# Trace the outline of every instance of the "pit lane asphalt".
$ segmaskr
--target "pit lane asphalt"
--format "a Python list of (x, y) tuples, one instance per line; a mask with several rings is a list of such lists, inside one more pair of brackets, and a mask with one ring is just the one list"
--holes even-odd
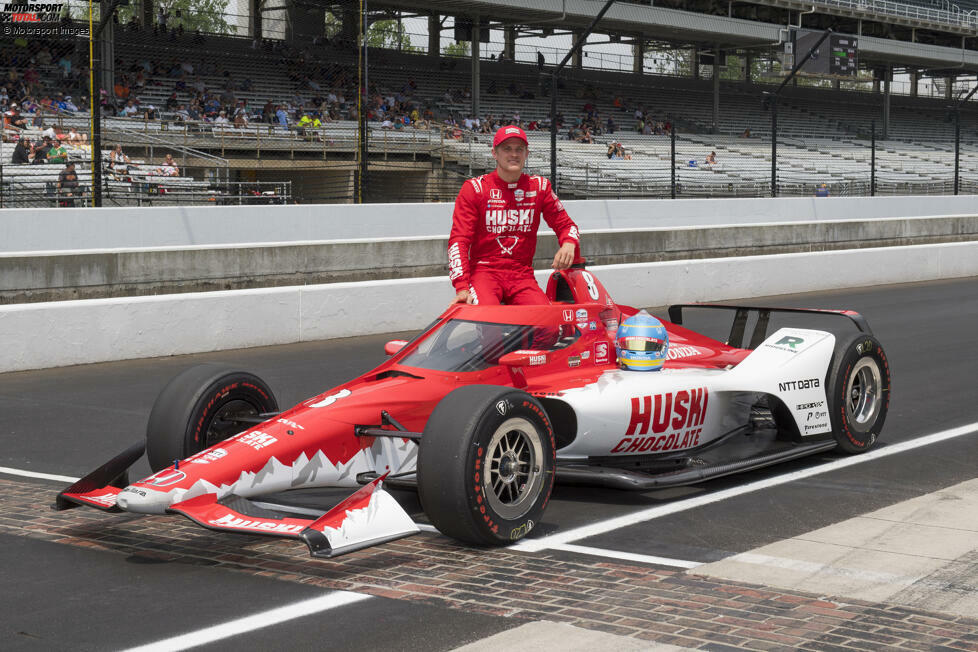
[[(281, 406), (288, 406), (365, 371), (383, 360), (384, 336), (112, 363), (0, 375), (0, 428), (4, 442), (0, 466), (74, 476), (82, 475), (141, 437), (152, 402), (163, 385), (183, 368), (206, 360), (237, 364), (262, 376), (276, 390)], [(18, 623), (10, 649), (86, 649), (89, 641), (113, 641), (113, 647), (145, 642), (322, 593), (313, 588), (239, 575), (212, 568), (136, 566), (114, 555), (5, 536), (0, 537), (0, 566), (9, 585), (23, 587), (19, 593), (5, 592), (1, 603), (8, 623)], [(600, 548), (706, 562), (789, 537), (974, 477), (978, 448), (977, 434), (698, 508), (575, 542)], [(891, 364), (893, 393), (881, 445), (899, 442), (978, 420), (973, 378), (975, 373), (974, 330), (978, 320), (978, 277), (969, 279), (754, 299), (746, 304), (855, 309), (866, 317), (886, 349)], [(510, 620), (380, 598), (317, 615), (307, 645), (311, 648), (326, 637), (348, 651), (393, 646), (439, 650), (520, 624)], [(558, 486), (537, 537), (674, 500), (808, 467), (836, 457), (829, 454), (687, 488), (641, 493)], [(251, 635), (259, 647), (271, 647), (280, 628), (288, 628), (292, 644), (306, 619)], [(138, 615), (146, 604), (155, 605), (175, 594), (181, 597), (160, 621)], [(78, 637), (79, 628), (91, 632), (91, 639)], [(126, 627), (126, 617), (137, 620), (139, 627)], [(235, 638), (211, 647), (232, 647)], [(97, 615), (85, 609), (97, 603)], [(412, 510), (411, 498), (399, 495)], [(149, 473), (144, 465), (133, 473)], [(52, 483), (37, 481), (48, 491)]]

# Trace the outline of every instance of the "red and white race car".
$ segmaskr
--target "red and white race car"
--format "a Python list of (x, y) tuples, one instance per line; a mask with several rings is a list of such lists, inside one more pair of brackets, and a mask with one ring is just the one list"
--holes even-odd
[[(426, 515), (442, 533), (475, 544), (501, 545), (524, 538), (542, 518), (555, 481), (642, 490), (689, 484), (837, 448), (846, 453), (864, 452), (876, 442), (888, 409), (890, 378), (886, 355), (862, 317), (854, 312), (695, 305), (734, 316), (726, 343), (683, 328), (684, 305), (670, 307), (668, 359), (660, 372), (625, 371), (617, 366), (614, 339), (618, 324), (637, 309), (616, 304), (600, 282), (582, 266), (551, 274), (547, 290), (552, 306), (453, 306), (412, 340), (387, 343), (388, 361), (359, 377), (280, 412), (271, 389), (256, 375), (218, 365), (198, 365), (179, 374), (161, 392), (150, 415), (146, 438), (59, 494), (57, 509), (86, 505), (112, 511), (181, 514), (210, 529), (302, 538), (315, 556), (332, 556), (418, 532), (418, 526), (384, 487), (416, 487)], [(350, 487), (353, 494), (329, 510), (311, 510), (259, 500), (261, 496), (310, 487)], [(841, 337), (826, 330), (785, 327), (767, 335), (772, 315), (840, 316), (851, 332)], [(153, 475), (129, 485), (125, 470), (146, 451)]]

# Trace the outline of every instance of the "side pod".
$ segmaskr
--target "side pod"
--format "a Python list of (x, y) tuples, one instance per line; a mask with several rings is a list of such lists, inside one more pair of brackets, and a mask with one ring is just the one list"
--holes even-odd
[(114, 457), (59, 493), (52, 508), (59, 511), (86, 505), (109, 511), (118, 512), (122, 510), (116, 506), (116, 497), (128, 483), (124, 476), (128, 469), (145, 453), (145, 442), (138, 442)]

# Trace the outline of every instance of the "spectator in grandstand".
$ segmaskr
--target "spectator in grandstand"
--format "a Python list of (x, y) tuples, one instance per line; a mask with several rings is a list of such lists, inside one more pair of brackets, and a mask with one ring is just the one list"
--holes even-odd
[(384, 119), (380, 125), (380, 128), (385, 129), (391, 129), (395, 128), (393, 123), (389, 117), (388, 117)]
[(35, 148), (32, 163), (33, 165), (44, 164), (48, 163), (47, 158), (48, 153), (52, 148), (52, 140), (48, 137), (44, 137), (41, 145)]
[(25, 129), (31, 125), (31, 119), (20, 113), (18, 105), (15, 103), (11, 103), (9, 109), (6, 114), (6, 126), (21, 130)]
[(9, 93), (5, 85), (0, 85), (0, 109), (6, 110), (7, 106), (9, 102)]
[(518, 127), (522, 127), (522, 122), (520, 114), (518, 110), (513, 113), (511, 124), (512, 124)]
[(165, 103), (165, 109), (168, 111), (172, 111), (176, 110), (179, 105), (179, 101), (177, 97), (177, 93), (173, 92), (167, 99)]
[(157, 174), (161, 176), (168, 176), (172, 177), (179, 176), (180, 173), (179, 168), (175, 162), (171, 154), (165, 154), (165, 159), (162, 165), (157, 170)]
[(239, 128), (247, 126), (249, 123), (248, 111), (245, 101), (241, 101), (235, 110), (233, 118), (234, 126)]
[(126, 173), (131, 162), (130, 158), (124, 154), (121, 144), (117, 144), (111, 153), (109, 159), (108, 168), (113, 171), (116, 175), (122, 175)]
[(29, 140), (25, 138), (19, 138), (14, 148), (11, 159), (11, 163), (15, 165), (25, 165), (30, 163), (30, 153)]
[(712, 151), (705, 157), (704, 164), (709, 166), (713, 166), (717, 165), (718, 161), (717, 160), (715, 151)]
[(61, 55), (56, 64), (56, 65), (60, 70), (62, 79), (66, 79), (71, 77), (72, 64), (70, 59), (66, 53)]
[(58, 103), (59, 110), (72, 113), (80, 111), (78, 107), (73, 101), (71, 95), (66, 95)]
[(114, 86), (113, 90), (116, 97), (124, 101), (129, 98), (131, 90), (129, 83), (128, 76), (126, 75), (122, 75), (118, 82)]
[(65, 139), (70, 145), (81, 146), (87, 144), (88, 138), (87, 134), (79, 133), (74, 127), (70, 127), (68, 133), (65, 137)]
[[(551, 265), (555, 269), (566, 269), (575, 261), (579, 244), (578, 228), (568, 215), (546, 179), (522, 173), (528, 156), (528, 141), (523, 129), (510, 125), (497, 131), (493, 139), (492, 154), (497, 163), (494, 172), (465, 181), (456, 199), (448, 250), (449, 276), (456, 292), (453, 303), (508, 304), (550, 304), (534, 277), (532, 263), (540, 217), (557, 233), (560, 246)], [(513, 224), (497, 219), (498, 214), (526, 214), (526, 218)]]
[(59, 175), (57, 185), (58, 194), (60, 198), (59, 205), (63, 207), (73, 207), (75, 198), (80, 196), (80, 192), (78, 179), (74, 162), (67, 162), (65, 169)]
[(133, 117), (137, 115), (139, 110), (138, 107), (133, 99), (129, 99), (126, 103), (121, 112), (122, 117)]
[(614, 134), (617, 128), (617, 125), (613, 119), (613, 117), (609, 116), (606, 125), (606, 130), (608, 134)]
[(750, 138), (751, 136), (751, 132), (750, 127), (746, 128), (745, 129), (741, 136), (743, 138)]
[(275, 113), (276, 119), (280, 126), (287, 129), (289, 125), (288, 114), (284, 105), (279, 105)]
[(47, 154), (48, 163), (57, 164), (62, 164), (68, 162), (68, 152), (67, 150), (60, 141), (55, 141)]
[(218, 114), (213, 120), (214, 124), (225, 125), (229, 124), (229, 119), (227, 119), (225, 111), (222, 110), (218, 112)]
[(816, 188), (815, 197), (829, 197), (829, 190), (826, 184), (822, 183)]
[(622, 158), (618, 153), (618, 147), (617, 141), (612, 141), (608, 147), (607, 154), (607, 158), (615, 160)]

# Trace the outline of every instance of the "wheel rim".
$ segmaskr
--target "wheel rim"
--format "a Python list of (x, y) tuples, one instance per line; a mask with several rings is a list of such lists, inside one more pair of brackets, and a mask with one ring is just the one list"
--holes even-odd
[(228, 402), (219, 408), (212, 419), (205, 434), (202, 449), (212, 446), (244, 430), (241, 423), (234, 418), (239, 417), (256, 417), (259, 413), (258, 408), (247, 401), (236, 399)]
[(510, 418), (498, 427), (486, 448), (483, 487), (488, 504), (499, 517), (511, 520), (516, 519), (525, 514), (532, 508), (543, 482), (542, 464), (543, 456), (542, 440), (535, 426), (524, 418)]
[(856, 364), (850, 373), (846, 385), (845, 404), (846, 412), (850, 426), (860, 432), (867, 432), (875, 423), (880, 411), (881, 401), (882, 379), (879, 366), (873, 358), (862, 358)]

